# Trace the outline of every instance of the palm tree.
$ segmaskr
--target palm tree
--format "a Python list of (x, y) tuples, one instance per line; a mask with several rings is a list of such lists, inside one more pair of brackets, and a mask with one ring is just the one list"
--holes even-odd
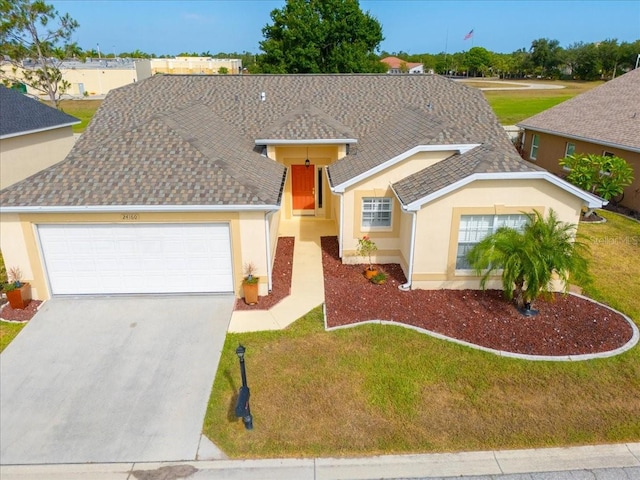
[(517, 308), (525, 313), (531, 312), (530, 305), (540, 294), (550, 293), (554, 275), (563, 283), (566, 292), (570, 275), (583, 283), (589, 281), (587, 254), (589, 249), (585, 244), (577, 240), (576, 226), (559, 221), (551, 208), (546, 219), (537, 211), (527, 215), (527, 221), (522, 231), (507, 227), (500, 228), (494, 233), (484, 238), (468, 252), (467, 258), (477, 275), (482, 275), (480, 285), (484, 289), (488, 280), (497, 270), (502, 270), (502, 283), (505, 296), (510, 300), (514, 300)]

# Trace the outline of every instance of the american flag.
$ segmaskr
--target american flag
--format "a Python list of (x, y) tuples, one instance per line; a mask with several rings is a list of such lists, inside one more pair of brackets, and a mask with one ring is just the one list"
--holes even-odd
[(464, 36), (464, 40), (468, 40), (468, 39), (472, 38), (474, 31), (473, 29), (468, 32), (470, 33), (468, 33)]

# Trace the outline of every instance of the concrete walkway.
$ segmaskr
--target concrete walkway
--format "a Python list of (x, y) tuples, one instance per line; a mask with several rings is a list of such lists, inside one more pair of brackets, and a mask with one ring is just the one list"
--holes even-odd
[(475, 480), (576, 480), (580, 479), (603, 480), (634, 480), (640, 478), (640, 443), (523, 450), (451, 453), (416, 455), (402, 455), (349, 458), (270, 459), (260, 460), (223, 460), (210, 462), (89, 464), (16, 466), (0, 466), (0, 477), (4, 480), (33, 480), (45, 478), (51, 480), (78, 480), (87, 478), (105, 480), (164, 480), (184, 478), (195, 480), (213, 479), (274, 480), (304, 480), (407, 479), (411, 478), (436, 479), (471, 477)]
[(291, 236), (295, 237), (292, 278), (291, 294), (269, 310), (237, 311), (233, 312), (228, 332), (245, 332), (271, 330), (279, 330), (289, 325), (311, 310), (324, 302), (324, 281), (320, 240), (321, 236), (335, 236), (337, 231), (335, 221), (331, 220), (320, 220), (313, 217), (297, 217), (290, 220), (281, 220), (279, 232), (279, 236)]

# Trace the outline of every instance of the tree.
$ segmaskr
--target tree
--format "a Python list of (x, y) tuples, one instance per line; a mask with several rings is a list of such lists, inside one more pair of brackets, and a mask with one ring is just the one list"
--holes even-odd
[[(597, 195), (606, 200), (610, 200), (623, 195), (624, 188), (632, 183), (634, 178), (633, 168), (622, 158), (615, 156), (606, 156), (591, 154), (576, 154), (567, 156), (559, 161), (560, 165), (569, 170), (566, 180), (586, 191)], [(589, 210), (584, 214), (585, 218), (592, 214), (594, 210)]]
[(473, 72), (473, 76), (477, 76), (478, 71), (484, 75), (488, 70), (491, 65), (491, 55), (489, 51), (482, 47), (473, 47), (467, 52), (466, 57), (466, 62), (468, 66), (470, 71)]
[(42, 0), (0, 0), (0, 54), (6, 58), (11, 65), (9, 69), (3, 68), (0, 73), (3, 83), (23, 83), (47, 95), (56, 108), (60, 98), (71, 85), (63, 79), (59, 68), (62, 61), (71, 53), (79, 51), (76, 44), (70, 41), (72, 34), (80, 25), (67, 14), (60, 16), (52, 5), (48, 5)]
[(537, 67), (539, 73), (545, 77), (558, 75), (557, 67), (562, 63), (562, 49), (559, 44), (559, 40), (550, 40), (545, 38), (541, 38), (533, 41), (530, 48), (531, 58), (534, 66)]
[(263, 54), (258, 57), (258, 65), (263, 73), (352, 73), (383, 72), (387, 70), (374, 53), (383, 39), (382, 28), (379, 22), (369, 14), (361, 11), (358, 0), (288, 0), (283, 9), (274, 9), (271, 13), (272, 25), (267, 24), (262, 30), (265, 40), (259, 43)]
[(551, 208), (546, 219), (537, 211), (527, 215), (527, 221), (522, 231), (507, 227), (500, 228), (494, 233), (484, 238), (468, 252), (467, 258), (477, 275), (482, 275), (480, 285), (483, 290), (494, 272), (502, 270), (502, 284), (504, 293), (507, 299), (514, 300), (517, 308), (524, 312), (530, 311), (530, 304), (542, 294), (551, 293), (552, 281), (556, 276), (563, 284), (566, 293), (569, 278), (574, 277), (579, 281), (585, 283), (589, 281), (588, 266), (588, 246), (577, 240), (576, 225), (558, 221), (555, 211)]

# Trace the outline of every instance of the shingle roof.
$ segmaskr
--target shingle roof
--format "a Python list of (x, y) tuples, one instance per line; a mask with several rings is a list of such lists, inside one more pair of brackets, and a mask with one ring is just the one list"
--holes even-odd
[(556, 134), (581, 138), (596, 143), (608, 144), (640, 150), (640, 69), (635, 69), (600, 86), (590, 90), (521, 122), (518, 125), (526, 129), (539, 130)]
[[(487, 148), (477, 150), (477, 168), (524, 168), (529, 165), (520, 159), (480, 91), (438, 76), (424, 75), (257, 75), (171, 76), (158, 76), (111, 91), (66, 160), (1, 192), (0, 201), (3, 206), (173, 205), (279, 205), (285, 168), (262, 155), (254, 140), (264, 138), (290, 140), (340, 138), (355, 138), (358, 142), (348, 155), (329, 167), (332, 185), (348, 180), (416, 146), (468, 143), (486, 144)], [(458, 174), (457, 170), (442, 178), (453, 183)], [(430, 189), (435, 185), (417, 184)]]
[(382, 59), (380, 61), (386, 64), (391, 68), (397, 69), (400, 68), (403, 63), (410, 69), (414, 67), (422, 65), (421, 63), (407, 62), (397, 57), (390, 56)]
[(13, 136), (33, 131), (52, 129), (79, 123), (78, 119), (49, 106), (37, 100), (28, 97), (16, 90), (6, 88), (5, 86), (0, 85), (0, 138), (7, 136)]

